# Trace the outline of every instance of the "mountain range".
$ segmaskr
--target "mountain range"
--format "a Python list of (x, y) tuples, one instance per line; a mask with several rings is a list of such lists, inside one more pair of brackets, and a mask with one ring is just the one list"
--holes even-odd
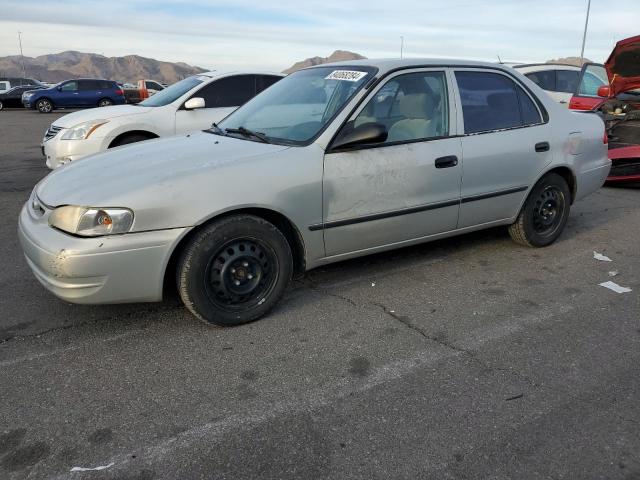
[[(53, 83), (72, 78), (101, 78), (110, 79), (122, 82), (134, 82), (140, 79), (153, 79), (163, 83), (170, 84), (188, 76), (206, 71), (199, 67), (192, 66), (182, 62), (174, 63), (161, 61), (136, 55), (130, 55), (122, 57), (108, 57), (98, 54), (73, 51), (67, 51), (62, 53), (45, 55), (34, 57), (24, 57), (24, 65), (26, 73), (26, 77), (38, 79), (45, 82)], [(14, 56), (0, 57), (0, 77), (21, 77), (23, 71), (22, 60), (20, 56)]]

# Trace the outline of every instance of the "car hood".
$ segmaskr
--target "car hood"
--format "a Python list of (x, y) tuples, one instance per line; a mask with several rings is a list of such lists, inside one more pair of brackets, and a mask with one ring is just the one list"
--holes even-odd
[(125, 207), (133, 209), (136, 213), (155, 208), (157, 214), (161, 215), (162, 206), (168, 204), (177, 206), (197, 188), (216, 189), (216, 182), (222, 181), (217, 173), (227, 168), (244, 167), (241, 163), (260, 160), (290, 147), (256, 142), (199, 132), (184, 136), (158, 139), (120, 147), (76, 161), (55, 170), (43, 179), (35, 189), (39, 199), (48, 206), (74, 205), (104, 207)]
[(626, 91), (640, 88), (640, 36), (635, 36), (619, 41), (614, 48), (605, 64), (611, 87), (611, 97)]
[(107, 120), (119, 117), (131, 115), (137, 115), (146, 113), (156, 107), (147, 107), (132, 105), (117, 105), (113, 106), (94, 108), (75, 112), (65, 115), (54, 122), (54, 125), (64, 128), (70, 128), (81, 123), (98, 119), (105, 119)]

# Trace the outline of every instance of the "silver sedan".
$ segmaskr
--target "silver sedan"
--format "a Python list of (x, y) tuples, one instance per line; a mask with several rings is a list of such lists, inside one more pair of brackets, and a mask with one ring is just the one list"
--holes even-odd
[(568, 112), (522, 75), (508, 67), (488, 63), (411, 59), (338, 63), (304, 69), (281, 80), (207, 131), (117, 148), (52, 172), (35, 187), (19, 218), (19, 237), (28, 263), (38, 280), (59, 298), (78, 303), (100, 303), (161, 301), (164, 288), (175, 284), (187, 308), (207, 323), (234, 325), (260, 318), (276, 304), (293, 275), (323, 264), (504, 224), (517, 243), (540, 248), (557, 240), (567, 221), (571, 204), (602, 186), (610, 168), (603, 122), (593, 114)]

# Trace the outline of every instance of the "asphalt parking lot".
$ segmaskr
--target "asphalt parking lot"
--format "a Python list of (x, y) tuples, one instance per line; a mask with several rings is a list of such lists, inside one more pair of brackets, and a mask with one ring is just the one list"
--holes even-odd
[[(573, 207), (566, 232), (554, 246), (530, 250), (515, 244), (501, 228), (338, 264), (311, 272), (294, 283), (274, 312), (259, 322), (231, 329), (211, 328), (197, 321), (173, 299), (158, 305), (75, 306), (60, 301), (41, 288), (25, 264), (16, 236), (17, 214), (36, 182), (48, 173), (38, 147), (47, 125), (60, 115), (15, 110), (0, 112), (0, 207), (4, 221), (1, 231), (0, 315), (0, 479), (33, 479), (409, 479), (640, 479), (640, 189), (604, 188)], [(634, 290), (620, 295), (597, 285), (610, 279)], [(608, 255), (612, 262), (594, 260), (593, 251)], [(98, 471), (72, 471), (73, 467), (95, 468), (108, 467)]]

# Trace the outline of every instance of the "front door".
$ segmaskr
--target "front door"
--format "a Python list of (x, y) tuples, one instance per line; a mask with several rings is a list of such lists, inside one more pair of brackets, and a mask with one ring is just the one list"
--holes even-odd
[(544, 115), (529, 93), (510, 76), (502, 72), (475, 70), (457, 70), (455, 74), (464, 121), (464, 135), (462, 139), (464, 170), (461, 194), (461, 203), (458, 227), (463, 228), (511, 218), (516, 215), (528, 189), (543, 170), (551, 161), (552, 137), (549, 125), (543, 121)]
[(370, 123), (382, 124), (389, 133), (385, 142), (361, 145), (336, 151), (329, 149), (324, 159), (323, 196), (323, 221), (326, 255), (331, 256), (372, 248), (396, 244), (455, 229), (457, 223), (462, 172), (460, 139), (450, 136), (455, 134), (455, 119), (450, 113), (453, 102), (445, 71), (421, 69), (395, 75), (374, 91), (364, 105), (343, 127), (340, 134)]
[(74, 80), (75, 81), (69, 81), (61, 85), (57, 95), (55, 95), (54, 104), (61, 107), (70, 107), (82, 105), (79, 98), (78, 82)]
[(205, 108), (192, 110), (181, 108), (177, 110), (176, 115), (175, 130), (176, 134), (186, 133), (209, 128), (213, 122), (218, 123), (241, 105), (255, 96), (256, 88), (256, 82), (255, 75), (232, 75), (211, 82), (193, 94), (190, 98), (199, 97), (205, 99)]

